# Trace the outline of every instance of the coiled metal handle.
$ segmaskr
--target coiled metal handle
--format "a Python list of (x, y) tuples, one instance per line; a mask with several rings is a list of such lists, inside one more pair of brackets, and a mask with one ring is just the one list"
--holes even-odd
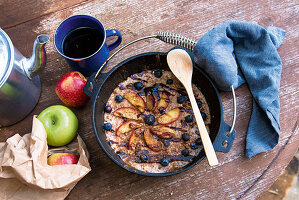
[(167, 42), (165, 43), (173, 44), (173, 45), (181, 47), (187, 50), (193, 51), (196, 44), (196, 41), (194, 40), (181, 35), (172, 33), (170, 32), (158, 32), (156, 37), (162, 41)]
[(97, 81), (98, 76), (103, 68), (107, 63), (113, 57), (119, 52), (123, 49), (132, 44), (139, 41), (150, 38), (155, 38), (160, 39), (160, 40), (169, 44), (175, 45), (185, 49), (188, 50), (193, 51), (196, 44), (196, 41), (181, 35), (172, 33), (170, 32), (158, 32), (157, 34), (143, 37), (137, 39), (130, 42), (126, 44), (121, 47), (110, 56), (101, 66), (97, 72), (94, 78), (95, 81)]

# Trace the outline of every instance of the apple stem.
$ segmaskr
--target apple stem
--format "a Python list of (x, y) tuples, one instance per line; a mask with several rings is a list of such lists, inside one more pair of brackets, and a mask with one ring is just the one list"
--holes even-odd
[(52, 120), (52, 124), (54, 125), (55, 124), (55, 120)]

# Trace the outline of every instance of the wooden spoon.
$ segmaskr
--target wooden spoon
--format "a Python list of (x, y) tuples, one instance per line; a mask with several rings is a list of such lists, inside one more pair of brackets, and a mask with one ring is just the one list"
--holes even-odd
[(188, 53), (185, 51), (181, 49), (176, 49), (170, 51), (167, 56), (167, 62), (169, 66), (169, 67), (173, 73), (180, 81), (184, 86), (188, 94), (198, 127), (205, 152), (206, 156), (211, 167), (218, 164), (218, 161), (211, 141), (203, 120), (196, 102), (192, 88), (192, 82), (191, 84), (192, 79), (193, 67), (191, 59)]

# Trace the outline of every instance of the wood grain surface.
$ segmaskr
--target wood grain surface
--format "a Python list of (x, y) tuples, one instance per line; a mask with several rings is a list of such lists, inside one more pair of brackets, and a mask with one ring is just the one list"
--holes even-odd
[[(186, 172), (174, 176), (161, 178), (145, 177), (133, 174), (119, 167), (110, 160), (99, 147), (94, 136), (90, 117), (91, 113), (91, 102), (83, 108), (72, 109), (79, 118), (79, 133), (86, 143), (91, 156), (92, 171), (76, 185), (66, 199), (173, 199), (256, 199), (270, 187), (290, 161), (297, 150), (299, 145), (298, 122), (299, 97), (298, 93), (299, 83), (299, 53), (299, 3), (293, 0), (244, 1), (238, 0), (221, 1), (217, 0), (203, 1), (189, 0), (176, 1), (168, 0), (150, 0), (146, 1), (132, 0), (121, 1), (105, 0), (77, 0), (73, 1), (43, 0), (39, 1), (27, 0), (20, 1), (14, 0), (0, 0), (0, 26), (10, 37), (15, 47), (26, 56), (30, 56), (34, 39), (38, 34), (48, 34), (52, 37), (47, 45), (48, 62), (45, 69), (40, 73), (42, 84), (42, 90), (40, 99), (35, 109), (22, 121), (14, 125), (0, 129), (0, 141), (2, 142), (16, 133), (23, 135), (31, 131), (32, 116), (39, 113), (48, 106), (62, 103), (55, 93), (55, 86), (60, 77), (65, 73), (71, 70), (64, 59), (56, 52), (53, 42), (53, 35), (58, 25), (67, 17), (78, 14), (87, 14), (98, 18), (104, 25), (106, 29), (117, 28), (123, 35), (123, 44), (140, 37), (153, 34), (159, 31), (170, 31), (181, 34), (197, 40), (205, 33), (220, 23), (230, 20), (242, 20), (257, 23), (265, 27), (273, 25), (287, 30), (285, 42), (278, 50), (281, 57), (283, 65), (280, 94), (281, 112), (280, 116), (281, 132), (279, 143), (273, 150), (258, 155), (250, 159), (245, 157), (245, 138), (252, 107), (252, 99), (246, 84), (236, 90), (237, 102), (237, 119), (236, 126), (237, 136), (230, 152), (226, 153), (216, 153), (219, 161), (219, 166), (210, 167), (205, 159), (197, 165)], [(154, 51), (167, 51), (173, 47), (153, 38), (129, 47), (112, 59), (108, 66), (107, 70), (126, 58), (140, 53)], [(225, 120), (229, 125), (232, 120), (232, 97), (230, 93), (222, 92), (221, 96), (223, 103)]]

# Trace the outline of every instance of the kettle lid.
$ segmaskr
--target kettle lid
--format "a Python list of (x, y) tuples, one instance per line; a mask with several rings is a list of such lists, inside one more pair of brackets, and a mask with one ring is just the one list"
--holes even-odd
[(0, 28), (0, 88), (6, 80), (6, 79), (9, 75), (12, 67), (14, 52), (13, 54), (14, 49), (11, 41), (7, 34)]

